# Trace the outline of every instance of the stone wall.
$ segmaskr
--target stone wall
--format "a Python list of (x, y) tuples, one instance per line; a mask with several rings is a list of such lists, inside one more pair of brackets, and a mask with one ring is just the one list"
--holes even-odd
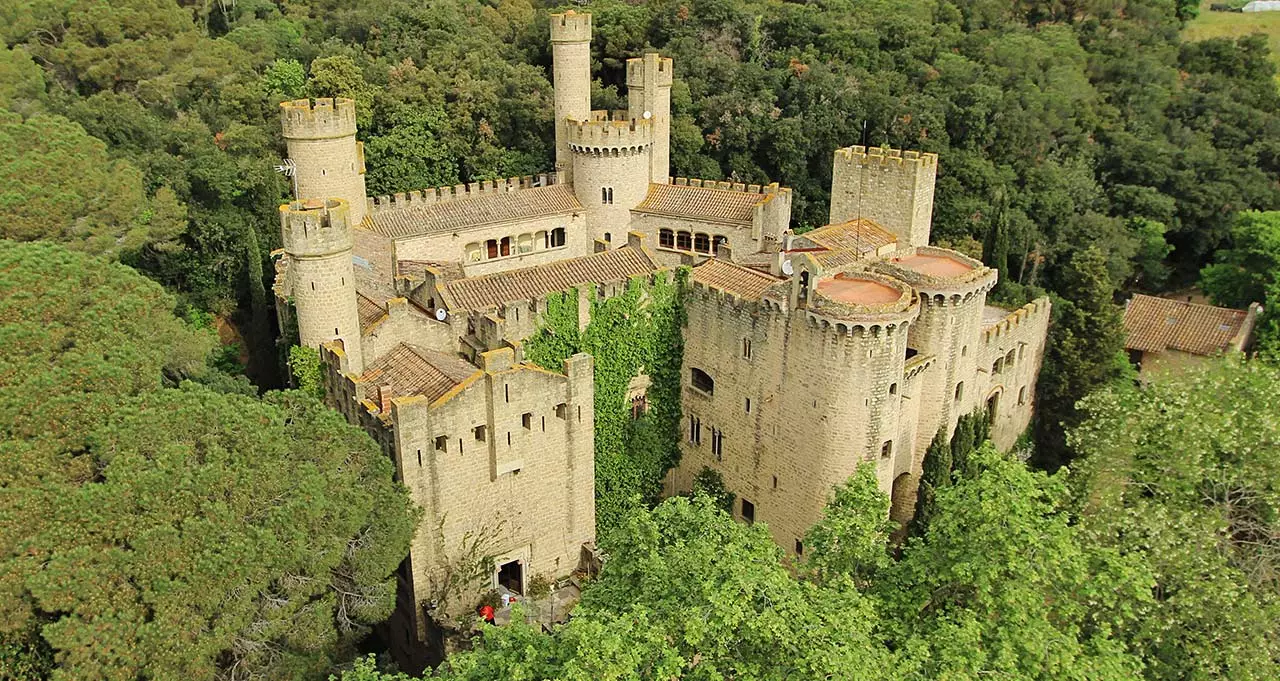
[(303, 99), (280, 103), (282, 129), (289, 157), (295, 164), (295, 180), (299, 199), (315, 199), (342, 198), (350, 204), (352, 225), (359, 224), (365, 216), (365, 167), (363, 147), (356, 139), (355, 101), (344, 98), (311, 100)]
[(937, 169), (937, 154), (853, 146), (835, 150), (829, 223), (836, 224), (860, 217), (874, 220), (897, 237), (902, 244), (925, 247), (929, 242), (935, 181)]
[(285, 293), (294, 303), (301, 345), (315, 348), (332, 339), (340, 339), (351, 356), (352, 371), (360, 371), (364, 363), (360, 348), (361, 333), (357, 308), (355, 275), (352, 262), (352, 230), (348, 203), (340, 199), (329, 199), (324, 201), (294, 202), (280, 206), (281, 234), (288, 263)]
[(647, 194), (649, 185), (649, 146), (639, 148), (608, 151), (574, 149), (572, 156), (574, 171), (574, 192), (584, 208), (593, 239), (603, 240), (605, 232), (612, 235), (612, 244), (615, 248), (625, 243), (625, 234), (630, 228), (631, 210), (640, 204)]
[(998, 323), (985, 329), (981, 334), (980, 353), (973, 380), (975, 385), (985, 383), (984, 392), (974, 396), (982, 400), (977, 407), (994, 404), (995, 410), (992, 416), (991, 440), (999, 448), (1007, 451), (1030, 424), (1033, 415), (1037, 380), (1042, 362), (1051, 310), (1048, 298), (1042, 298), (1012, 312)]
[[(396, 240), (394, 249), (396, 260), (430, 261), (440, 263), (461, 262), (466, 276), (475, 276), (539, 265), (591, 254), (593, 235), (587, 227), (586, 218), (581, 215), (571, 214), (544, 217), (526, 221), (498, 224), (457, 232), (445, 232)], [(496, 240), (500, 246), (502, 238), (510, 238), (509, 255), (488, 259), (487, 240)], [(558, 228), (565, 229), (565, 246), (549, 248), (544, 236)], [(522, 253), (519, 248), (526, 242), (531, 249)]]

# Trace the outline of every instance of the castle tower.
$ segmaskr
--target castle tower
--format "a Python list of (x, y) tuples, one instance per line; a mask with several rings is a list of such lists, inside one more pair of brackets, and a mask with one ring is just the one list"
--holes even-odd
[(562, 182), (573, 182), (573, 170), (567, 133), (568, 121), (586, 121), (590, 114), (590, 64), (591, 14), (577, 14), (571, 10), (562, 14), (552, 14), (550, 20), (550, 36), (552, 41), (556, 148), (556, 168)]
[(299, 199), (338, 197), (349, 205), (351, 223), (356, 226), (364, 219), (366, 206), (365, 169), (363, 145), (356, 140), (356, 120), (355, 101), (344, 98), (314, 100), (300, 99), (281, 103), (281, 122), (289, 156), (296, 166), (295, 175)]
[(853, 146), (836, 150), (834, 156), (829, 223), (837, 224), (860, 217), (873, 220), (895, 235), (901, 245), (926, 246), (929, 242), (935, 181), (937, 169), (937, 154)]
[(670, 114), (671, 88), (673, 80), (673, 61), (669, 58), (663, 58), (655, 53), (647, 53), (644, 57), (627, 60), (627, 82), (630, 117), (640, 119), (648, 118), (652, 121), (653, 141), (650, 157), (650, 183), (668, 183), (670, 175)]
[(627, 118), (628, 112), (618, 112), (612, 121), (606, 111), (594, 111), (586, 122), (567, 121), (567, 136), (572, 157), (574, 192), (585, 210), (588, 224), (595, 240), (608, 242), (611, 248), (625, 245), (630, 222), (630, 211), (643, 201), (648, 191), (651, 168), (650, 158), (653, 136), (653, 119)]
[(280, 207), (282, 240), (289, 262), (289, 292), (296, 308), (301, 345), (315, 348), (333, 339), (341, 339), (348, 364), (348, 371), (358, 373), (364, 370), (355, 281), (352, 260), (353, 236), (352, 210), (346, 199), (334, 198), (325, 200), (313, 199), (291, 202)]
[(920, 301), (920, 314), (908, 338), (910, 348), (921, 355), (934, 356), (936, 364), (923, 385), (915, 448), (921, 455), (940, 428), (946, 428), (949, 437), (959, 417), (981, 406), (982, 399), (972, 377), (976, 375), (983, 316), (987, 292), (996, 284), (998, 273), (978, 261), (951, 250), (921, 246), (913, 253), (875, 264), (876, 269), (908, 283), (917, 291)]

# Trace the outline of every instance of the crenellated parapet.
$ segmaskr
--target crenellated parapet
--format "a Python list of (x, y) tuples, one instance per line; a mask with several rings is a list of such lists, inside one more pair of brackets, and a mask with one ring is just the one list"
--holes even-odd
[(868, 271), (848, 271), (818, 280), (809, 298), (805, 314), (810, 323), (831, 325), (839, 330), (847, 328), (851, 334), (861, 329), (877, 333), (877, 329), (903, 329), (919, 315), (919, 306), (915, 294), (908, 285), (889, 276)]
[(606, 119), (608, 120), (566, 121), (566, 128), (570, 149), (576, 153), (604, 156), (634, 155), (644, 152), (652, 143), (652, 124), (650, 120), (640, 119), (620, 120)]
[(937, 168), (938, 156), (934, 153), (876, 147), (866, 147), (859, 145), (836, 149), (834, 156), (836, 164), (842, 163), (857, 167), (872, 166), (892, 166), (898, 168), (925, 170)]
[(1047, 322), (1051, 312), (1051, 304), (1049, 298), (1041, 298), (1028, 303), (1014, 311), (999, 321), (983, 329), (982, 334), (982, 342), (987, 345), (998, 343), (1003, 339), (1015, 333), (1025, 326), (1038, 327)]
[(347, 98), (321, 98), (316, 100), (300, 99), (280, 103), (283, 136), (287, 139), (326, 139), (356, 135), (356, 106), (354, 100)]
[(588, 13), (578, 13), (571, 10), (564, 13), (550, 15), (550, 27), (551, 43), (577, 43), (590, 42), (592, 34), (592, 15)]
[(626, 84), (629, 89), (642, 88), (647, 86), (670, 87), (673, 83), (674, 68), (672, 59), (663, 57), (655, 53), (648, 53), (641, 57), (628, 59), (626, 63)]
[(527, 189), (550, 186), (559, 183), (557, 174), (553, 172), (539, 174), (431, 188), (421, 190), (369, 197), (367, 201), (367, 208), (370, 213), (404, 209), (497, 194), (505, 194)]
[(313, 258), (326, 257), (344, 251), (350, 251), (353, 245), (349, 205), (345, 200), (335, 198), (326, 200), (312, 199), (291, 202), (280, 206), (281, 232), (285, 251), (295, 258)]
[(781, 194), (790, 194), (792, 190), (787, 187), (782, 187), (776, 182), (764, 185), (756, 184), (749, 184), (720, 180), (677, 177), (670, 177), (669, 183), (678, 186), (688, 186), (765, 195)]

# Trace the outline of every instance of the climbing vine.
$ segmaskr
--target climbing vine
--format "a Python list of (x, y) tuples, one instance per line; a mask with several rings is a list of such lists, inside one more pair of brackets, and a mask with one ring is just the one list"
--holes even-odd
[[(685, 319), (682, 295), (687, 286), (688, 268), (680, 268), (671, 275), (632, 279), (621, 293), (608, 298), (591, 298), (590, 321), (585, 329), (578, 331), (579, 298), (576, 289), (551, 296), (538, 332), (525, 343), (525, 357), (544, 368), (560, 372), (564, 359), (577, 352), (586, 352), (594, 357), (595, 467), (598, 536), (605, 539), (634, 503), (656, 501), (664, 474), (677, 462), (680, 412), (680, 376), (683, 353), (683, 327)], [(644, 373), (652, 381), (646, 392), (647, 412), (634, 420), (626, 395), (631, 380)]]

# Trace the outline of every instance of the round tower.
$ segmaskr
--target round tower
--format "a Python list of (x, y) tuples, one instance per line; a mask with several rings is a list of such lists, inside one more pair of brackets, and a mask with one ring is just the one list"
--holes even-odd
[(656, 53), (646, 53), (643, 58), (628, 59), (626, 79), (630, 117), (640, 119), (649, 118), (652, 122), (652, 145), (650, 157), (650, 183), (667, 183), (670, 178), (670, 114), (671, 88), (673, 81), (673, 61), (669, 58), (662, 58)]
[(561, 182), (569, 183), (573, 181), (573, 166), (567, 134), (568, 121), (586, 121), (590, 113), (590, 44), (592, 31), (590, 14), (578, 14), (571, 10), (562, 14), (553, 14), (550, 18), (550, 36), (552, 44), (554, 91), (554, 105), (556, 144), (556, 167)]
[(289, 260), (289, 288), (296, 310), (301, 345), (316, 348), (328, 341), (338, 339), (342, 341), (348, 364), (348, 371), (358, 373), (364, 370), (352, 253), (353, 242), (351, 208), (346, 200), (337, 198), (323, 200), (313, 199), (291, 202), (280, 207), (282, 241)]
[[(907, 284), (885, 275), (856, 270), (821, 276), (804, 285), (805, 305), (792, 307), (787, 352), (814, 360), (790, 365), (785, 409), (789, 420), (814, 424), (798, 447), (811, 457), (808, 472), (812, 479), (813, 497), (803, 502), (819, 514), (830, 489), (848, 479), (864, 462), (874, 464), (881, 489), (888, 492), (899, 477), (912, 474), (912, 448), (909, 425), (902, 422), (904, 375), (907, 338), (920, 310), (916, 296)], [(792, 277), (792, 289), (801, 286), (798, 273)]]
[(621, 112), (617, 119), (611, 121), (606, 111), (591, 112), (591, 121), (567, 121), (567, 136), (572, 157), (574, 191), (586, 214), (594, 239), (608, 241), (612, 247), (625, 244), (630, 222), (630, 212), (644, 200), (648, 190), (650, 174), (650, 154), (653, 136), (652, 120), (640, 118), (626, 119), (626, 112)]
[(355, 101), (345, 98), (325, 99), (302, 99), (281, 103), (281, 122), (290, 160), (295, 164), (295, 180), (299, 199), (326, 198), (335, 197), (343, 199), (349, 207), (349, 218), (355, 226), (364, 219), (366, 206), (365, 167), (362, 143), (356, 140), (356, 118)]
[(922, 387), (920, 416), (917, 432), (917, 451), (922, 453), (940, 428), (945, 428), (951, 434), (959, 417), (977, 407), (982, 399), (972, 379), (976, 374), (979, 342), (986, 296), (997, 280), (997, 272), (978, 261), (951, 250), (933, 247), (921, 247), (908, 254), (877, 263), (876, 268), (908, 283), (917, 290), (920, 301), (920, 315), (910, 334), (910, 348), (920, 354), (936, 357), (936, 367)]

